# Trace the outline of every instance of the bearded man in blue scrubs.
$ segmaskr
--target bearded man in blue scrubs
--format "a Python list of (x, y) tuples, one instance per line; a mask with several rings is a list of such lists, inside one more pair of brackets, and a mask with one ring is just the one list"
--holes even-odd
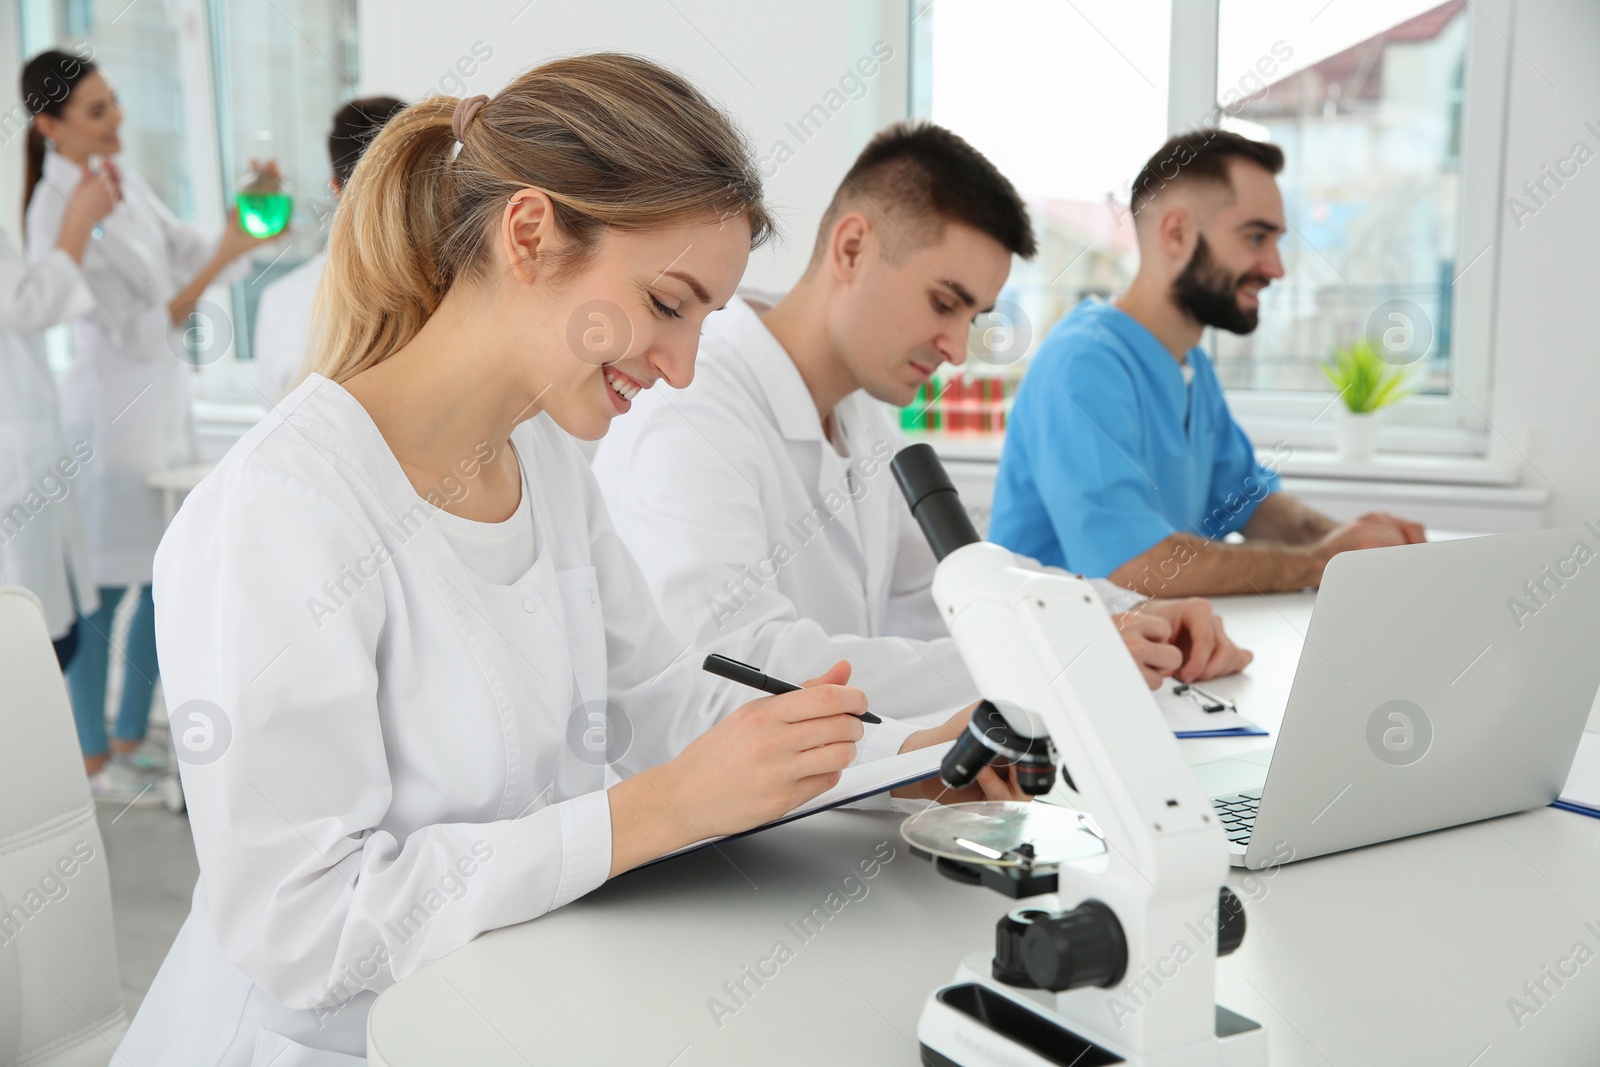
[[(1173, 137), (1150, 159), (1133, 186), (1131, 202), (1140, 255), (1140, 269), (1127, 291), (1111, 302), (1088, 300), (1073, 310), (1043, 341), (1018, 392), (1000, 464), (989, 538), (1021, 554), (1158, 597), (1285, 591), (1319, 585), (1326, 562), (1339, 551), (1424, 541), (1421, 525), (1377, 512), (1342, 526), (1280, 490), (1277, 474), (1259, 463), (1248, 438), (1232, 417), (1214, 370), (1199, 342), (1206, 325), (1245, 335), (1256, 329), (1260, 291), (1285, 272), (1276, 246), (1285, 229), (1282, 199), (1274, 177), (1284, 165), (1280, 148), (1215, 128)], [(1235, 531), (1244, 535), (1242, 544), (1222, 540)]]

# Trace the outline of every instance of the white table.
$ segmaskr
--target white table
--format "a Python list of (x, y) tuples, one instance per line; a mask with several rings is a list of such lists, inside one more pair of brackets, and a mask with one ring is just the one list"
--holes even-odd
[[(833, 812), (624, 877), (553, 914), (485, 936), (394, 986), (377, 999), (369, 1020), (369, 1056), (374, 1067), (617, 1064), (687, 1067), (718, 1064), (916, 1065), (916, 1021), (928, 990), (949, 978), (960, 955), (991, 944), (993, 924), (1011, 903), (990, 891), (955, 885), (907, 852), (890, 813)], [(1479, 1067), (1600, 1064), (1600, 820), (1545, 809), (1287, 866), (1268, 879), (1240, 873), (1228, 882), (1246, 902), (1249, 927), (1243, 948), (1219, 964), (1219, 1001), (1267, 1025), (1272, 1065)], [(1215, 684), (1248, 715), (1276, 733), (1312, 604), (1309, 594), (1219, 600), (1232, 632), (1258, 655), (1246, 676)], [(844, 888), (856, 895), (806, 941), (790, 925)], [(1192, 761), (1271, 744), (1258, 738), (1184, 740)], [(844, 886), (844, 879), (884, 841), (895, 851), (872, 878)], [(1559, 985), (1545, 976), (1581, 942), (1595, 955)], [(783, 941), (792, 952), (759, 987), (747, 975)], [(1537, 1011), (1514, 1020), (1507, 1001), (1515, 996)], [(1542, 982), (1551, 995), (1531, 1000), (1522, 985)], [(742, 1005), (723, 987), (743, 981)], [(713, 1012), (713, 997), (734, 1011)]]
[(214, 469), (215, 464), (202, 463), (158, 470), (147, 475), (146, 481), (147, 487), (161, 491), (163, 495), (164, 524), (169, 526), (184, 497), (198, 485), (200, 481)]

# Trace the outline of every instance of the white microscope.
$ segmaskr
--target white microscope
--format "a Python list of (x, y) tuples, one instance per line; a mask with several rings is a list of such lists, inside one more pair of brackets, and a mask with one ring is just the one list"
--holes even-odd
[[(1095, 823), (1055, 805), (959, 805), (907, 819), (906, 840), (953, 879), (987, 886), (1026, 903), (999, 920), (994, 952), (976, 951), (962, 960), (952, 981), (931, 993), (917, 1027), (923, 1063), (931, 1067), (1055, 1067), (1127, 1064), (1137, 1067), (1255, 1067), (1266, 1063), (1266, 1030), (1215, 1002), (1216, 959), (1236, 949), (1244, 934), (1243, 904), (1222, 883), (1228, 869), (1226, 835), (1096, 593), (1086, 580), (1040, 566), (979, 539), (936, 453), (925, 443), (903, 449), (891, 463), (898, 483), (938, 559), (932, 594), (985, 701), (942, 765), (942, 778), (951, 788), (965, 787), (990, 761), (1009, 761), (1022, 789), (1036, 795), (1050, 790), (1057, 765), (1084, 799)], [(1104, 840), (1104, 854), (1084, 862), (1060, 862), (1063, 847), (1085, 824)]]

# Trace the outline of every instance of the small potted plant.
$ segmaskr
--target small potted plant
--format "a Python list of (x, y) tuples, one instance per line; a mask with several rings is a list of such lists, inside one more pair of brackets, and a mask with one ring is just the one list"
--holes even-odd
[(1338, 392), (1342, 404), (1339, 412), (1338, 439), (1341, 458), (1347, 461), (1360, 462), (1369, 459), (1378, 428), (1376, 412), (1411, 394), (1409, 369), (1388, 363), (1368, 340), (1362, 339), (1339, 349), (1331, 361), (1323, 364), (1323, 372)]

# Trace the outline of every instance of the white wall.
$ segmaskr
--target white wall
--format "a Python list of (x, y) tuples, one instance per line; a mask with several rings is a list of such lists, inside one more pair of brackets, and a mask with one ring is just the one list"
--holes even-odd
[[(598, 49), (639, 53), (683, 71), (742, 124), (766, 164), (767, 193), (781, 223), (780, 242), (753, 255), (747, 283), (768, 288), (785, 288), (795, 280), (807, 259), (821, 213), (851, 161), (874, 131), (906, 114), (908, 5), (901, 0), (808, 0), (804, 3), (746, 2), (735, 0), (651, 0), (637, 3), (506, 0), (452, 3), (363, 0), (361, 7), (361, 91), (393, 93), (409, 100), (440, 90), (455, 95), (493, 92), (522, 70), (554, 56)], [(838, 108), (818, 133), (802, 143), (787, 126), (838, 88), (841, 77), (881, 39), (894, 54), (867, 82), (866, 93)], [(794, 155), (778, 167), (775, 156), (782, 140)], [(473, 46), (493, 54), (480, 65), (473, 57)]]
[[(1567, 525), (1600, 518), (1600, 291), (1600, 62), (1600, 4), (1592, 0), (1519, 0), (1513, 26), (1498, 27), (1512, 40), (1510, 103), (1506, 131), (1503, 197), (1518, 196), (1523, 182), (1541, 177), (1541, 165), (1555, 166), (1581, 139), (1596, 156), (1550, 196), (1536, 214), (1514, 222), (1508, 209), (1502, 208), (1492, 407), (1488, 414), (1500, 454), (1524, 465), (1524, 485), (1547, 485), (1553, 490), (1548, 515), (1550, 525)], [(1495, 33), (1475, 17), (1473, 31)]]

